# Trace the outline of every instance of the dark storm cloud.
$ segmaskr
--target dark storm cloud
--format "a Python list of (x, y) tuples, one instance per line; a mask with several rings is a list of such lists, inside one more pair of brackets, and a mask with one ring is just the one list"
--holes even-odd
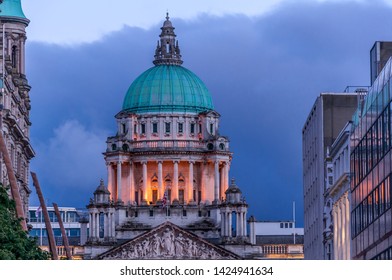
[[(249, 213), (255, 215), (257, 219), (291, 219), (292, 200), (297, 202), (297, 216), (299, 223), (303, 223), (302, 211), (303, 203), (302, 186), (301, 129), (309, 111), (319, 93), (326, 91), (342, 92), (347, 85), (367, 85), (369, 81), (369, 50), (375, 40), (390, 40), (392, 36), (390, 16), (392, 9), (377, 2), (367, 3), (335, 3), (286, 5), (265, 16), (252, 19), (242, 16), (211, 17), (203, 14), (193, 21), (183, 21), (172, 18), (182, 51), (185, 66), (197, 74), (206, 84), (212, 94), (216, 110), (221, 114), (221, 134), (229, 136), (234, 157), (231, 169), (231, 175), (242, 189), (250, 208)], [(126, 27), (105, 37), (101, 41), (73, 47), (63, 47), (38, 43), (28, 43), (28, 76), (32, 87), (32, 140), (38, 156), (33, 160), (31, 169), (37, 173), (47, 195), (54, 201), (63, 205), (84, 206), (102, 177), (106, 179), (105, 164), (101, 154), (105, 149), (105, 138), (115, 133), (114, 115), (121, 110), (123, 98), (129, 85), (142, 72), (152, 65), (151, 61), (160, 30), (158, 26), (148, 31)]]

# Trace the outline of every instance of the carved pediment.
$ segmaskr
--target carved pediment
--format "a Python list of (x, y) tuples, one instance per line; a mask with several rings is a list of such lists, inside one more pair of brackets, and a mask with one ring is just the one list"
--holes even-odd
[(233, 253), (211, 243), (169, 222), (165, 222), (159, 226), (129, 241), (98, 256), (98, 259), (103, 259), (108, 260), (112, 259), (116, 260), (137, 259), (239, 259), (241, 258)]

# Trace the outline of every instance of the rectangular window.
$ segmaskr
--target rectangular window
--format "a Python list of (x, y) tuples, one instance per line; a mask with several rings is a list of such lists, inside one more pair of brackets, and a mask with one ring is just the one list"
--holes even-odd
[(125, 134), (126, 132), (126, 124), (122, 124), (122, 133)]
[(193, 134), (195, 133), (195, 124), (193, 123), (191, 123), (190, 129), (190, 133)]
[(135, 191), (135, 201), (138, 206), (139, 204), (139, 202), (138, 191)]
[(183, 133), (183, 123), (178, 123), (178, 133)]
[(168, 123), (165, 123), (165, 133), (170, 133), (170, 128), (171, 130), (170, 125), (170, 123), (166, 122)]
[(149, 216), (152, 217), (154, 216), (154, 211), (151, 209), (149, 212)]
[(214, 130), (214, 126), (211, 122), (210, 124), (210, 134), (213, 134), (214, 133), (213, 128)]
[(170, 203), (171, 199), (171, 189), (167, 189), (167, 199)]
[(137, 125), (135, 123), (134, 128), (134, 132), (136, 135), (137, 131)]
[(57, 216), (56, 216), (54, 211), (48, 211), (48, 215), (49, 215), (50, 222), (58, 222)]
[[(32, 222), (37, 222), (39, 218), (40, 212), (36, 213), (36, 211), (34, 211), (30, 210), (29, 213), (29, 221)], [(38, 214), (37, 216), (35, 215)]]
[(141, 124), (141, 134), (145, 134), (146, 132), (146, 125), (145, 124)]
[(152, 193), (152, 202), (155, 204), (157, 202), (158, 198), (158, 191), (157, 190), (153, 190)]
[(158, 123), (153, 123), (152, 126), (152, 132), (154, 133), (158, 133)]
[(67, 212), (67, 222), (78, 222), (78, 217), (77, 212), (71, 211), (69, 212)]
[(186, 217), (187, 215), (187, 210), (183, 210), (183, 216)]
[(180, 204), (183, 204), (184, 202), (184, 190), (182, 189), (180, 189), (178, 195)]

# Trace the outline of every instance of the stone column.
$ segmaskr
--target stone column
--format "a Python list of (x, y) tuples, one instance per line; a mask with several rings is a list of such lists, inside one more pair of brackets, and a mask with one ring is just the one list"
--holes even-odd
[(241, 229), (242, 231), (241, 226), (242, 228), (241, 224), (242, 226), (241, 222), (242, 224), (241, 220), (241, 216), (239, 212), (236, 212), (236, 236), (241, 236)]
[(201, 199), (204, 203), (207, 199), (206, 188), (207, 183), (206, 182), (207, 177), (206, 174), (206, 168), (207, 164), (206, 162), (202, 162), (201, 165), (201, 187), (200, 185), (201, 193)]
[(221, 236), (225, 236), (225, 214), (221, 209)]
[(214, 190), (214, 200), (218, 203), (220, 198), (219, 197), (219, 184), (220, 186), (219, 177), (219, 160), (215, 161), (215, 173)]
[(108, 214), (107, 212), (107, 216), (108, 222), (107, 220), (108, 228), (108, 232), (107, 236), (110, 238), (112, 235), (112, 214), (110, 210), (110, 208)]
[(109, 220), (109, 213), (104, 213), (104, 238), (108, 237), (109, 229), (108, 218)]
[(164, 198), (163, 197), (163, 174), (162, 165), (162, 161), (158, 161), (158, 199)]
[(97, 238), (100, 238), (99, 231), (100, 226), (99, 219), (99, 212), (97, 212), (96, 214), (95, 212), (96, 229), (95, 227), (96, 231), (96, 234)]
[(194, 162), (193, 161), (189, 161), (189, 176), (188, 193), (188, 202), (194, 200), (193, 197), (193, 193), (194, 187), (193, 183), (194, 179), (194, 171), (193, 166)]
[(113, 170), (112, 166), (110, 162), (107, 162), (106, 165), (107, 165), (108, 181), (108, 189), (110, 193), (110, 197), (113, 201), (115, 197), (113, 182)]
[(20, 73), (25, 74), (25, 43), (26, 37), (22, 36), (20, 40), (20, 55), (21, 59), (20, 66)]
[(225, 192), (229, 187), (229, 181), (230, 183), (229, 177), (230, 163), (228, 160), (225, 165), (225, 177), (224, 175), (225, 180), (224, 189), (223, 193), (225, 193)]
[(94, 238), (94, 220), (93, 216), (94, 214), (90, 212), (89, 215), (90, 231), (89, 236), (90, 238)]
[(174, 165), (173, 178), (173, 183), (172, 188), (171, 199), (173, 200), (177, 199), (178, 201), (178, 176), (179, 178), (178, 169), (178, 161), (173, 161)]
[(136, 199), (135, 196), (135, 194), (134, 180), (133, 177), (134, 177), (133, 170), (133, 163), (131, 160), (129, 163), (129, 171), (128, 184), (130, 192), (129, 197), (129, 198), (132, 204)]
[(338, 235), (339, 241), (339, 259), (342, 259), (343, 257), (343, 230), (344, 226), (343, 221), (343, 211), (342, 202), (343, 201), (339, 200), (339, 215), (338, 213), (339, 218), (338, 223), (339, 221), (339, 231)]
[(338, 225), (337, 220), (338, 222), (336, 206), (334, 206), (333, 213), (333, 240), (334, 254), (334, 258), (335, 260), (338, 259), (338, 231), (337, 227)]
[(243, 215), (243, 236), (247, 236), (247, 225), (246, 216), (246, 212), (244, 212)]
[(342, 252), (341, 256), (344, 261), (346, 258), (346, 239), (347, 241), (346, 234), (346, 207), (345, 202), (343, 197), (342, 200), (341, 204), (342, 208), (342, 212), (341, 214), (342, 222), (341, 229), (342, 241), (341, 252)]
[(115, 224), (114, 213), (111, 213), (111, 220), (110, 218), (111, 224), (111, 237), (114, 238), (115, 238)]
[(224, 176), (225, 172), (225, 164), (224, 162), (220, 172), (220, 180), (219, 195), (219, 199), (222, 200), (225, 198), (224, 190), (225, 178)]
[(228, 235), (226, 236), (232, 237), (232, 212), (229, 212), (228, 215)]
[(351, 259), (351, 241), (350, 222), (350, 212), (348, 195), (347, 192), (344, 196), (346, 208), (345, 216), (346, 218), (346, 249), (345, 247), (346, 253), (346, 259), (349, 260)]
[(122, 201), (122, 162), (120, 161), (118, 161), (117, 166), (117, 201)]
[(143, 199), (146, 201), (148, 201), (147, 190), (147, 161), (143, 161), (145, 162), (142, 162), (143, 168), (143, 185), (142, 189), (143, 193)]

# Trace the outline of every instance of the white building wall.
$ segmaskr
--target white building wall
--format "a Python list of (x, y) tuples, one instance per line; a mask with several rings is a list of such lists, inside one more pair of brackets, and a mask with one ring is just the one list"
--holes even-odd
[[(304, 233), (304, 229), (302, 228), (295, 228), (295, 225), (293, 221), (280, 221), (276, 222), (255, 222), (255, 235), (293, 235), (291, 234), (303, 235)], [(292, 227), (290, 229), (290, 223)], [(286, 227), (287, 224), (287, 229)]]

